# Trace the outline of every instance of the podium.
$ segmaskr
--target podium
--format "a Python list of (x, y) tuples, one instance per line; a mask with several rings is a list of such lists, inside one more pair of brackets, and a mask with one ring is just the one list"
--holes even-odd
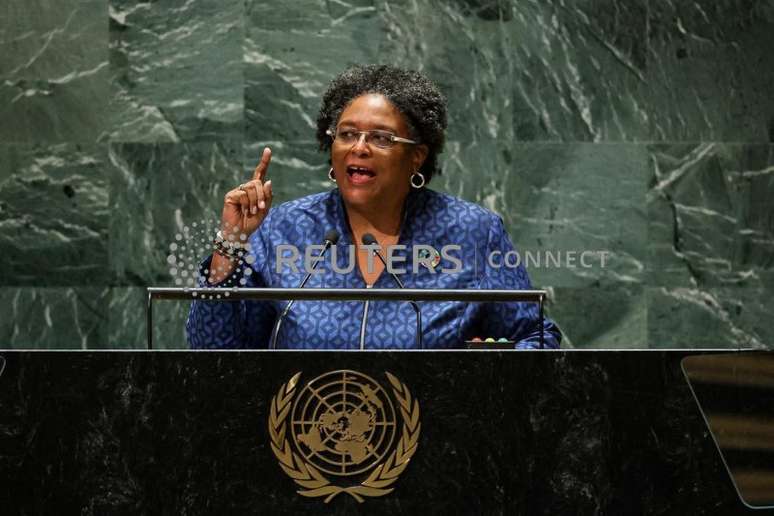
[[(0, 496), (5, 514), (345, 514), (356, 513), (381, 514), (761, 514), (745, 508), (736, 494), (680, 368), (681, 358), (698, 353), (687, 351), (477, 351), (329, 352), (325, 351), (71, 352), (0, 352), (6, 367), (0, 377)], [(317, 456), (340, 452), (348, 476), (336, 476), (337, 461), (327, 464)], [(370, 479), (377, 493), (354, 489)], [(287, 452), (291, 466), (280, 459)]]

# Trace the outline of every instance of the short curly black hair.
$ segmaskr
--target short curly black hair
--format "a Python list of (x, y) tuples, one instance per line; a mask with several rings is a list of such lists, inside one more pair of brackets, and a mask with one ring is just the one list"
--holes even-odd
[(420, 170), (428, 184), (434, 175), (441, 173), (438, 163), (438, 155), (442, 152), (447, 124), (447, 108), (446, 99), (435, 84), (424, 75), (418, 72), (385, 65), (358, 65), (349, 68), (333, 79), (323, 97), (321, 107), (317, 119), (317, 130), (316, 135), (321, 151), (328, 151), (331, 146), (331, 138), (326, 134), (327, 130), (335, 127), (342, 112), (349, 103), (360, 95), (371, 93), (379, 93), (391, 101), (406, 118), (412, 138), (417, 140), (428, 147), (428, 154)]

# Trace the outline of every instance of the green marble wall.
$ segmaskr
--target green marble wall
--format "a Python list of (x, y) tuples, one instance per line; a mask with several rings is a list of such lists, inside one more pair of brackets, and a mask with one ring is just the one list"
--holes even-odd
[[(5, 0), (0, 7), (0, 346), (16, 348), (144, 347), (144, 286), (175, 285), (165, 260), (170, 246), (187, 227), (218, 216), (223, 193), (248, 175), (265, 144), (276, 150), (271, 172), (279, 202), (328, 188), (326, 157), (317, 153), (312, 129), (320, 95), (329, 80), (350, 63), (384, 62), (423, 70), (440, 84), (450, 103), (449, 143), (443, 158), (444, 173), (432, 186), (484, 205), (502, 215), (519, 250), (603, 250), (610, 253), (606, 268), (530, 268), (533, 283), (551, 290), (550, 312), (566, 333), (566, 346), (579, 348), (774, 347), (774, 331), (768, 323), (774, 289), (774, 82), (774, 1), (716, 0), (679, 1), (487, 0), (340, 1), (166, 0), (155, 2), (116, 0)], [(182, 326), (187, 306), (164, 302), (158, 304), (156, 341), (171, 347), (184, 346)]]

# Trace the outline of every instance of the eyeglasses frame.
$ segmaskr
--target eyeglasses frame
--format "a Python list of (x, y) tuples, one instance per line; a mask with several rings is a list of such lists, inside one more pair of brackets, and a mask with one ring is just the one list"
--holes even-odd
[[(369, 141), (369, 136), (371, 133), (378, 132), (391, 135), (390, 136), (392, 144), (388, 147), (380, 147), (377, 145), (374, 146), (381, 149), (388, 149), (393, 147), (395, 142), (415, 145), (419, 145), (419, 142), (394, 135), (388, 131), (378, 130), (367, 130), (359, 131), (355, 130), (351, 131), (358, 135), (357, 141), (352, 143), (353, 146), (361, 141), (361, 139), (365, 134), (365, 142), (370, 145)], [(326, 134), (331, 137), (334, 142), (336, 141), (335, 132), (330, 128), (326, 130)]]

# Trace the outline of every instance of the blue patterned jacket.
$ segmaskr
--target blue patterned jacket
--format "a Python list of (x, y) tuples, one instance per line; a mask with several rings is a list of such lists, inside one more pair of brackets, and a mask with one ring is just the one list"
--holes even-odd
[[(398, 264), (407, 271), (399, 276), (407, 288), (478, 289), (532, 289), (524, 266), (493, 268), (486, 259), (493, 250), (505, 253), (514, 249), (499, 217), (475, 204), (429, 190), (412, 190), (406, 200), (398, 245), (406, 245), (406, 263)], [(345, 271), (350, 263), (349, 246), (353, 244), (344, 206), (338, 189), (301, 198), (272, 208), (260, 227), (251, 237), (251, 269), (233, 275), (218, 286), (240, 284), (246, 287), (297, 287), (305, 275), (302, 261), (305, 246), (321, 244), (325, 233), (332, 228), (340, 232), (336, 256), (337, 269)], [(416, 314), (407, 302), (369, 301), (367, 309), (364, 301), (329, 302), (297, 301), (281, 324), (276, 348), (307, 349), (359, 349), (361, 344), (361, 325), (365, 317), (364, 349), (396, 349), (416, 347)], [(473, 337), (505, 337), (517, 342), (517, 348), (539, 348), (539, 309), (535, 303), (506, 303), (420, 302), (424, 347), (428, 349), (460, 348)], [(268, 346), (276, 318), (287, 302), (267, 301), (219, 302), (198, 300), (193, 302), (186, 325), (189, 344), (192, 348), (264, 348)], [(348, 274), (332, 271), (330, 250), (305, 287), (312, 288), (366, 288), (357, 265)], [(439, 250), (446, 244), (459, 244), (460, 249), (451, 253), (463, 263), (457, 272), (443, 273), (440, 269), (454, 269), (456, 264), (444, 258), (434, 269), (422, 265), (413, 274), (412, 245), (429, 245)], [(296, 273), (287, 264), (278, 271), (274, 247), (282, 244), (295, 245), (301, 252)], [(552, 320), (544, 319), (544, 336), (546, 348), (558, 348), (562, 335)], [(394, 280), (385, 270), (372, 288), (396, 288)], [(203, 270), (209, 267), (209, 257), (202, 265)], [(401, 250), (392, 254), (401, 257)]]

